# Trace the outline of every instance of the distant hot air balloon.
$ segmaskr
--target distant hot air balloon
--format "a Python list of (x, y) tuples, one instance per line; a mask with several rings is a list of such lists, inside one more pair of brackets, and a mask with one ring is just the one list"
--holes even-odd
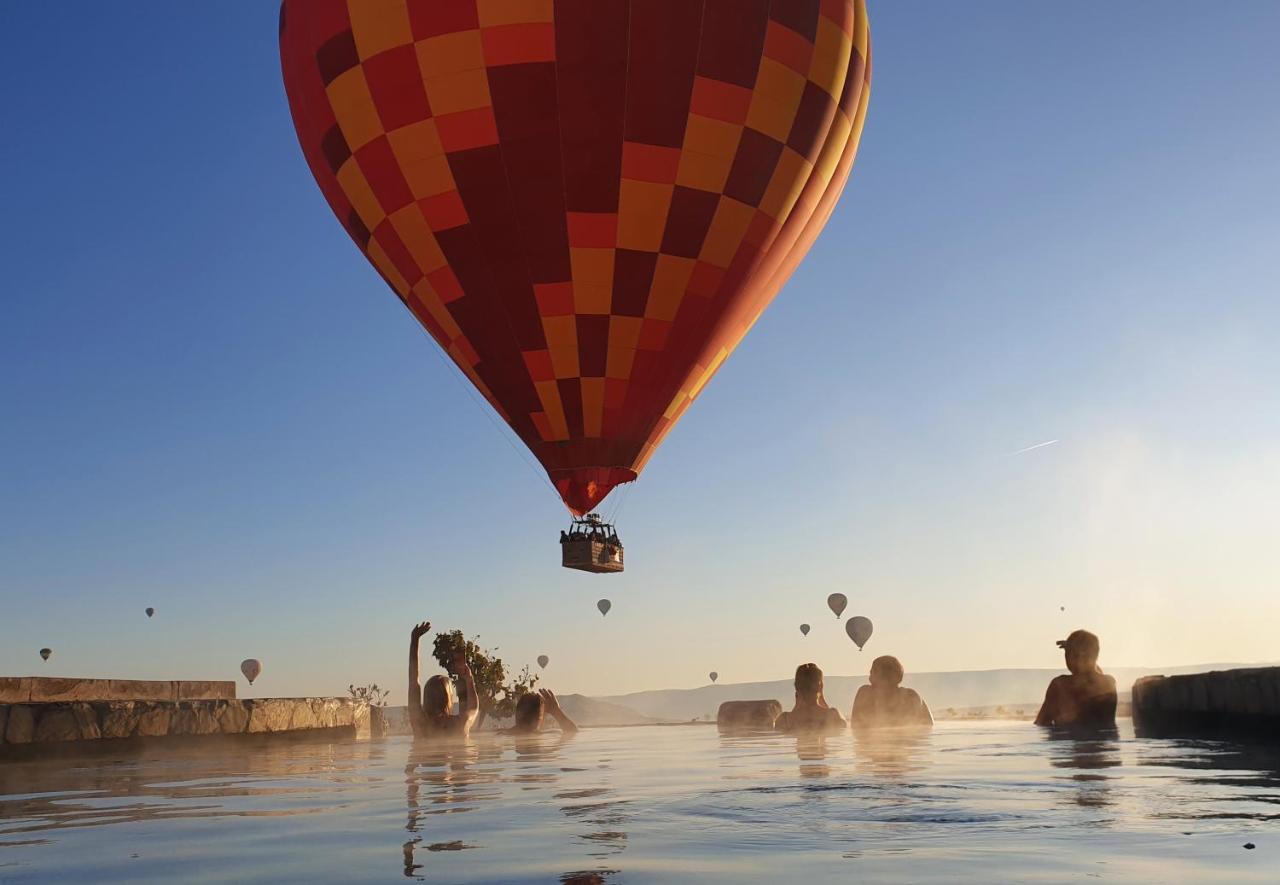
[(865, 644), (870, 638), (873, 632), (873, 624), (868, 618), (860, 616), (856, 616), (846, 623), (846, 631), (848, 635), (861, 651)]
[(39, 654), (43, 660), (47, 661), (52, 654), (52, 650), (49, 648), (43, 648), (39, 650)]
[(571, 513), (583, 515), (597, 507), (616, 485), (635, 480), (663, 439), (790, 277), (826, 223), (851, 171), (869, 101), (870, 44), (865, 0), (535, 2), (283, 0), (278, 23), (283, 82), (303, 155), (333, 212), (377, 272), (541, 463)]
[(799, 628), (802, 635), (807, 636), (811, 629), (809, 624), (803, 623)]
[(828, 596), (827, 604), (837, 618), (840, 618), (848, 603), (847, 597), (841, 593), (834, 593)]
[(714, 671), (709, 673), (709, 677), (712, 683), (716, 682), (718, 678), (718, 673)]
[(546, 655), (539, 655), (536, 660), (540, 668), (544, 668), (548, 665), (549, 661), (549, 657)]
[(256, 659), (246, 659), (241, 664), (241, 671), (251, 686), (262, 671), (262, 664)]
[(144, 610), (149, 619), (154, 616), (156, 610), (152, 607), (149, 607)]
[(597, 603), (597, 607), (602, 616), (606, 616), (610, 610), (612, 605), (608, 599), (600, 599)]

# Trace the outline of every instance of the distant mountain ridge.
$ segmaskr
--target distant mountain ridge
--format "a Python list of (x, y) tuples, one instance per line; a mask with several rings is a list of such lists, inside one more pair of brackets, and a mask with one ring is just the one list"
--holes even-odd
[[(982, 707), (1000, 705), (1035, 705), (1039, 703), (1050, 680), (1066, 672), (1062, 669), (1029, 668), (967, 671), (908, 673), (903, 685), (916, 689), (934, 709)], [(720, 704), (731, 700), (776, 699), (789, 706), (794, 694), (791, 679), (775, 681), (708, 685), (690, 689), (651, 690), (591, 699), (658, 721), (682, 721), (715, 715)], [(1131, 667), (1103, 668), (1116, 678), (1121, 698), (1126, 699), (1134, 680), (1146, 675), (1171, 675), (1229, 669), (1260, 665), (1239, 663), (1212, 663), (1169, 667)], [(847, 714), (857, 688), (867, 682), (865, 676), (828, 676), (825, 681), (825, 696), (830, 704)]]

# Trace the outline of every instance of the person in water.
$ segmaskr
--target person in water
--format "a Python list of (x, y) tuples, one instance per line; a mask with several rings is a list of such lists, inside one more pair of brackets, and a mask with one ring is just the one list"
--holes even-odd
[(518, 700), (515, 707), (513, 727), (503, 730), (505, 734), (524, 735), (537, 733), (541, 730), (545, 716), (550, 715), (559, 724), (561, 733), (567, 735), (576, 733), (579, 729), (569, 716), (562, 710), (554, 693), (548, 689), (539, 689), (538, 691), (525, 693)]
[[(424, 686), (419, 689), (419, 640), (432, 628), (428, 621), (415, 626), (411, 632), (409, 664), (408, 714), (414, 736), (418, 738), (451, 737), (466, 737), (478, 716), (478, 698), (472, 673), (467, 663), (462, 648), (455, 655), (451, 669), (462, 681), (466, 697), (459, 706), (453, 682), (447, 675), (436, 675), (429, 678)], [(455, 706), (461, 707), (456, 715), (451, 712)]]
[(914, 689), (900, 687), (904, 676), (904, 668), (898, 659), (888, 655), (877, 657), (872, 663), (869, 675), (869, 684), (858, 689), (850, 715), (850, 721), (853, 726), (898, 726), (909, 725), (932, 726), (933, 720), (927, 704)]
[(1050, 683), (1042, 706), (1034, 723), (1039, 726), (1067, 726), (1114, 727), (1117, 702), (1115, 677), (1104, 674), (1097, 663), (1100, 651), (1100, 643), (1097, 635), (1082, 629), (1073, 631), (1066, 639), (1057, 642), (1058, 647), (1064, 650), (1066, 665), (1071, 674), (1055, 677)]
[(804, 663), (797, 668), (794, 681), (795, 695), (795, 705), (792, 711), (780, 714), (774, 724), (775, 730), (786, 732), (803, 732), (839, 729), (845, 727), (845, 721), (839, 712), (827, 704), (824, 695), (824, 680), (822, 671), (815, 663)]

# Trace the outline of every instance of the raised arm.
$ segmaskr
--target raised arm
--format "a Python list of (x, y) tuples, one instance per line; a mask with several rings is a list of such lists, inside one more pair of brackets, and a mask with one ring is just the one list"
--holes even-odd
[(409, 652), (408, 689), (408, 713), (413, 730), (416, 735), (425, 730), (425, 715), (421, 705), (422, 699), (422, 691), (419, 682), (419, 645), (421, 637), (431, 630), (430, 622), (423, 622), (412, 628), (411, 633)]
[(543, 699), (545, 712), (554, 718), (560, 726), (562, 734), (572, 734), (578, 732), (578, 727), (560, 706), (558, 700), (552, 691), (548, 689), (540, 689), (539, 693)]
[(461, 702), (460, 716), (462, 720), (462, 730), (464, 735), (475, 722), (479, 711), (479, 700), (472, 672), (466, 660), (464, 651), (459, 649), (454, 656), (453, 669), (462, 681), (466, 699)]

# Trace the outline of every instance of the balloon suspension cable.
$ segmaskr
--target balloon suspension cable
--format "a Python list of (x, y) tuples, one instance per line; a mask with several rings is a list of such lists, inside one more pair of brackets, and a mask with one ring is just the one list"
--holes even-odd
[(429, 341), (429, 349), (435, 353), (445, 366), (446, 374), (453, 378), (490, 422), (501, 437), (541, 481), (548, 487), (558, 503), (563, 504), (561, 496), (544, 471), (540, 470), (527, 454), (512, 441), (509, 434), (515, 433), (510, 427), (503, 424), (493, 413), (491, 405), (479, 396), (473, 386), (469, 385), (457, 365), (450, 361), (439, 344), (421, 324), (416, 322), (415, 316), (415, 324), (420, 332)]

